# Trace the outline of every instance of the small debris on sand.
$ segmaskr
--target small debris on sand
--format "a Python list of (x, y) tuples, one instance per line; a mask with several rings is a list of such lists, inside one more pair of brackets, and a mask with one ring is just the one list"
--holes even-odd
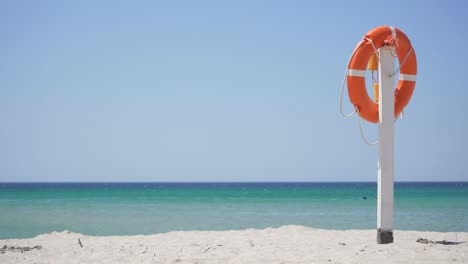
[(38, 245), (37, 246), (31, 247), (25, 246), (27, 247), (17, 247), (13, 246), (9, 247), (6, 245), (5, 245), (1, 248), (0, 249), (0, 254), (2, 254), (8, 252), (8, 251), (13, 252), (19, 252), (21, 253), (33, 250), (35, 249), (39, 250), (43, 247)]
[(206, 248), (203, 252), (204, 253), (208, 251), (208, 250), (212, 248), (210, 247)]
[(423, 238), (418, 238), (416, 241), (416, 242), (424, 244), (434, 244), (451, 245), (455, 245), (463, 243), (464, 242), (456, 242), (443, 240), (441, 241), (434, 241)]

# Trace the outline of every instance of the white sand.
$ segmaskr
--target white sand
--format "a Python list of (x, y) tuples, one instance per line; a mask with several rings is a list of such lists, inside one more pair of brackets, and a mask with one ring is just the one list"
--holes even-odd
[[(299, 226), (285, 226), (277, 229), (271, 228), (260, 230), (251, 229), (239, 231), (205, 231), (171, 232), (163, 234), (132, 236), (109, 236), (105, 237), (89, 236), (66, 231), (40, 235), (30, 239), (22, 239), (0, 240), (0, 263), (468, 263), (468, 233), (445, 233), (410, 231), (394, 231), (395, 243), (384, 245), (376, 245), (376, 230), (362, 230), (336, 231), (315, 229)], [(445, 240), (463, 242), (455, 245), (425, 244), (415, 242), (419, 237), (435, 241)], [(22, 253), (19, 248), (12, 251), (12, 247), (33, 247), (42, 246)], [(83, 247), (79, 246), (78, 239), (82, 242)]]

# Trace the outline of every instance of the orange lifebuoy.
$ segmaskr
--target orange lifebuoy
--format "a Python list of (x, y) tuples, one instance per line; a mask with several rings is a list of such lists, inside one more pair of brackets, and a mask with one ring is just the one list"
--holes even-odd
[(357, 47), (349, 62), (347, 74), (347, 80), (348, 92), (351, 102), (357, 109), (357, 111), (362, 118), (370, 122), (375, 123), (379, 122), (378, 104), (369, 97), (366, 88), (365, 77), (367, 64), (373, 53), (378, 49), (390, 45), (395, 48), (395, 51), (400, 63), (400, 70), (398, 83), (394, 93), (395, 99), (394, 115), (397, 117), (407, 105), (413, 93), (415, 86), (417, 70), (416, 54), (408, 37), (399, 29), (387, 26), (382, 26), (370, 30), (364, 37)]

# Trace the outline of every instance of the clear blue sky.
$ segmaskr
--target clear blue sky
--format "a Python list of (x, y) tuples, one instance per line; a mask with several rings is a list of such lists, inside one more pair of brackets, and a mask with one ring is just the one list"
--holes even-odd
[[(0, 1), (0, 181), (376, 181), (377, 148), (370, 148), (361, 141), (355, 118), (345, 119), (340, 116), (338, 106), (340, 86), (347, 61), (355, 45), (368, 30), (380, 25), (393, 25), (405, 31), (414, 44), (418, 61), (418, 82), (404, 119), (396, 124), (396, 181), (468, 180), (468, 89), (467, 84), (468, 3), (461, 1), (238, 1)], [(369, 138), (375, 138), (377, 130), (375, 125), (365, 125)], [(349, 100), (345, 97), (345, 109), (350, 110)]]

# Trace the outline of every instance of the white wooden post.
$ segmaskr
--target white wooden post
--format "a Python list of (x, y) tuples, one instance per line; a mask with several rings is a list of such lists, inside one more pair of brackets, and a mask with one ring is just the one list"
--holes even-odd
[(394, 90), (395, 88), (394, 77), (388, 76), (394, 72), (395, 63), (393, 55), (396, 52), (388, 47), (379, 48), (379, 119), (378, 168), (378, 172), (377, 227), (377, 243), (382, 244), (393, 243), (393, 219), (394, 197)]

